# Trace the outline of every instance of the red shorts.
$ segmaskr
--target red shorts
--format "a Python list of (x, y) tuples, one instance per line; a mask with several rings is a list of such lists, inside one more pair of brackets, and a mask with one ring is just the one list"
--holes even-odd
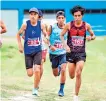
[(43, 50), (42, 51), (42, 58), (44, 61), (45, 63), (46, 59), (47, 49)]

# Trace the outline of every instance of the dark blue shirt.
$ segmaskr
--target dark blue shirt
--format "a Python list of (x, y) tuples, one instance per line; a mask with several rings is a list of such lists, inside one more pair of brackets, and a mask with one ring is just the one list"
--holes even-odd
[(27, 28), (26, 26), (25, 34), (24, 47), (24, 53), (26, 54), (30, 54), (35, 53), (41, 51), (41, 22), (39, 21), (37, 21), (37, 25), (36, 26), (32, 26), (30, 20), (29, 20), (25, 23), (27, 23)]

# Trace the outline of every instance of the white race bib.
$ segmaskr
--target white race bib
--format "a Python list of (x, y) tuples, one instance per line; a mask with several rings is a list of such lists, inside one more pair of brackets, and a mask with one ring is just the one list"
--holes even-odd
[(29, 45), (27, 46), (39, 46), (41, 42), (40, 42), (39, 38), (30, 39), (29, 37), (27, 44)]
[(72, 36), (72, 45), (75, 46), (83, 46), (84, 44), (84, 37), (80, 36)]
[(54, 45), (56, 48), (61, 49), (63, 48), (63, 44), (59, 41), (56, 41)]

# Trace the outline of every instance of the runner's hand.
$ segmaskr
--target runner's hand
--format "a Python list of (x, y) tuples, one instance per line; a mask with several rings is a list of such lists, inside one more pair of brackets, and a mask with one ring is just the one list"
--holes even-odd
[(45, 44), (49, 44), (49, 42), (47, 38), (44, 38), (43, 40)]
[(23, 48), (21, 44), (19, 47), (19, 52), (22, 53), (23, 53)]
[(67, 45), (63, 48), (65, 48), (66, 52), (70, 53), (71, 51), (69, 46)]
[(91, 36), (88, 36), (86, 37), (87, 41), (91, 41), (92, 37), (91, 39)]
[(56, 47), (51, 45), (50, 48), (53, 52), (54, 51), (56, 50)]

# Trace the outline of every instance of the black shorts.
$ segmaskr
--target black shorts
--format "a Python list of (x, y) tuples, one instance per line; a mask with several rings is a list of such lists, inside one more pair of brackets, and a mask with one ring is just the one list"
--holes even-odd
[(26, 54), (25, 55), (25, 59), (26, 69), (33, 68), (33, 65), (37, 64), (35, 65), (41, 65), (42, 56), (42, 52), (36, 52), (38, 53)]
[(66, 54), (59, 55), (55, 55), (51, 54), (49, 55), (50, 61), (52, 64), (52, 68), (54, 69), (58, 67), (60, 65), (64, 63), (66, 63)]
[(66, 56), (66, 60), (71, 63), (75, 63), (75, 64), (80, 61), (84, 61), (85, 63), (86, 59), (86, 53), (81, 53), (69, 52), (71, 53), (67, 53)]

